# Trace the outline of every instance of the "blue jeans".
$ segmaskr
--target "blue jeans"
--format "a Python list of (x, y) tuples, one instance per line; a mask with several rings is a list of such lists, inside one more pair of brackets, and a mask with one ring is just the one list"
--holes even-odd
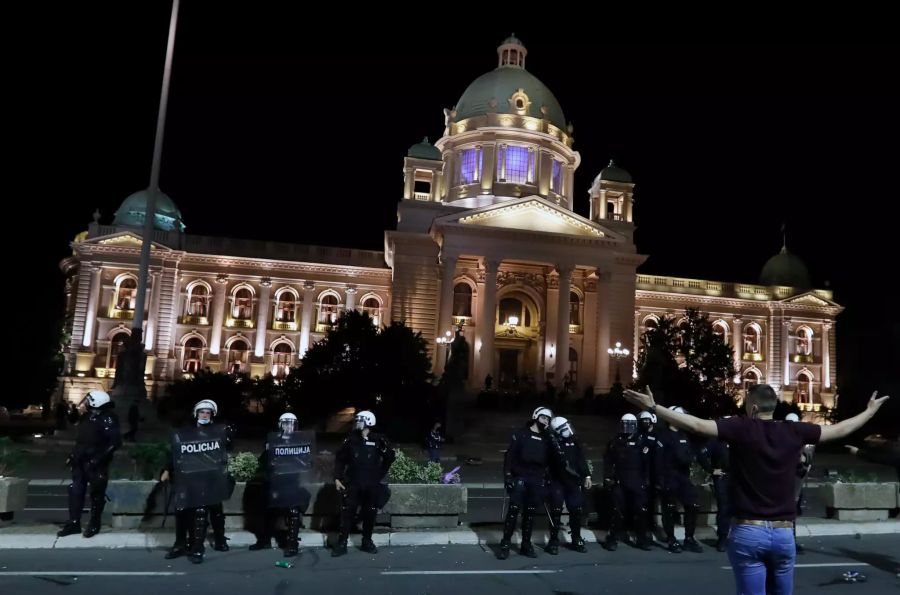
[(429, 458), (430, 462), (440, 463), (440, 448), (428, 448)]
[(731, 525), (727, 546), (728, 555), (735, 577), (737, 595), (766, 595), (767, 573), (772, 573), (769, 583), (772, 590), (772, 595), (791, 595), (793, 584), (793, 572), (796, 552), (792, 528), (774, 528), (766, 526), (748, 525)]

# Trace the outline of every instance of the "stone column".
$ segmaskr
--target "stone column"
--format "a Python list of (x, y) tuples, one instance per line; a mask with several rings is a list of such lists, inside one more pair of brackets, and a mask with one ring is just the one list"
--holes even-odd
[(347, 284), (345, 291), (346, 296), (345, 305), (345, 311), (352, 311), (355, 309), (357, 296), (358, 291), (355, 285)]
[(152, 353), (156, 343), (156, 338), (158, 323), (160, 301), (161, 281), (161, 270), (150, 270), (150, 277), (151, 285), (150, 292), (149, 309), (146, 332), (144, 336), (145, 350)]
[(742, 331), (743, 320), (739, 317), (735, 317), (733, 320), (733, 330), (732, 343), (734, 354), (734, 365), (736, 370), (736, 374), (740, 377), (742, 365), (743, 334)]
[(268, 316), (271, 298), (271, 289), (272, 283), (271, 279), (266, 277), (261, 280), (260, 285), (260, 295), (258, 303), (258, 307), (256, 327), (256, 333), (254, 355), (256, 357), (261, 357), (265, 354)]
[(228, 280), (226, 275), (221, 274), (216, 277), (216, 284), (214, 288), (213, 311), (213, 316), (209, 349), (210, 355), (217, 356), (220, 352), (225, 303), (226, 289)]
[(790, 332), (792, 328), (791, 319), (785, 318), (782, 322), (781, 358), (783, 367), (783, 386), (786, 387), (791, 384), (790, 377)]
[(98, 264), (92, 264), (91, 269), (90, 285), (87, 312), (85, 320), (84, 333), (82, 339), (82, 346), (92, 351), (94, 345), (94, 338), (97, 316), (97, 312), (101, 286), (101, 278), (102, 266)]
[(309, 347), (310, 339), (311, 323), (314, 301), (314, 296), (315, 284), (310, 281), (306, 281), (303, 285), (303, 304), (301, 322), (301, 330), (299, 350), (299, 357), (303, 358)]
[[(444, 336), (445, 331), (450, 330), (452, 326), (452, 310), (454, 294), (454, 280), (458, 256), (449, 254), (441, 254), (443, 268), (442, 273), (439, 317), (435, 337), (439, 338)], [(435, 360), (433, 364), (434, 373), (439, 374), (443, 373), (449, 345), (439, 345), (435, 355)]]
[(484, 259), (485, 277), (483, 300), (483, 309), (479, 316), (478, 331), (480, 335), (480, 359), (482, 366), (480, 376), (481, 380), (489, 374), (494, 375), (494, 344), (496, 312), (497, 274), (501, 260)]
[(569, 330), (570, 316), (569, 303), (571, 287), (571, 278), (574, 267), (568, 264), (556, 266), (559, 276), (559, 285), (557, 309), (556, 344), (555, 385), (561, 388), (569, 369)]
[(597, 356), (595, 390), (600, 393), (608, 393), (611, 387), (610, 376), (610, 358), (607, 350), (610, 346), (611, 320), (610, 306), (611, 288), (611, 272), (602, 272), (599, 268), (597, 272), (598, 280), (597, 286), (598, 318), (598, 328), (597, 339), (598, 343)]

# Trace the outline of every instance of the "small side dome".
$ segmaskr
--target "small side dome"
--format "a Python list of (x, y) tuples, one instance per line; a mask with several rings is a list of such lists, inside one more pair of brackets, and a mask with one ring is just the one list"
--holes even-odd
[(408, 149), (407, 156), (415, 158), (442, 161), (442, 155), (439, 149), (430, 143), (428, 138), (426, 137), (420, 142), (413, 145)]

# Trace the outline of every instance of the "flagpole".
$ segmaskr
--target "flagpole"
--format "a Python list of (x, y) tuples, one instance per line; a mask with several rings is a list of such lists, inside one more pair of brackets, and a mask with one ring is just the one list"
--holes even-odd
[(159, 189), (160, 168), (172, 65), (177, 19), (180, 0), (173, 0), (158, 116), (150, 181), (148, 188), (139, 270), (139, 278), (132, 329), (132, 342), (143, 342), (143, 322), (148, 280), (150, 254), (154, 228), (156, 199)]

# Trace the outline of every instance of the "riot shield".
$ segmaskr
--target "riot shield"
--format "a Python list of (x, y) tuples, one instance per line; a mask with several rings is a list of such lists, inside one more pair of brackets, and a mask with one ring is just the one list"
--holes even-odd
[(225, 433), (226, 429), (224, 425), (211, 425), (207, 427), (185, 427), (174, 432), (172, 450), (174, 461), (174, 497), (176, 510), (201, 507), (222, 502), (228, 498), (229, 488), (226, 473), (227, 454)]
[(267, 452), (269, 483), (269, 507), (275, 508), (308, 507), (311, 495), (305, 487), (313, 480), (313, 462), (315, 454), (315, 436), (313, 432), (305, 431), (283, 435), (279, 433), (268, 434)]

